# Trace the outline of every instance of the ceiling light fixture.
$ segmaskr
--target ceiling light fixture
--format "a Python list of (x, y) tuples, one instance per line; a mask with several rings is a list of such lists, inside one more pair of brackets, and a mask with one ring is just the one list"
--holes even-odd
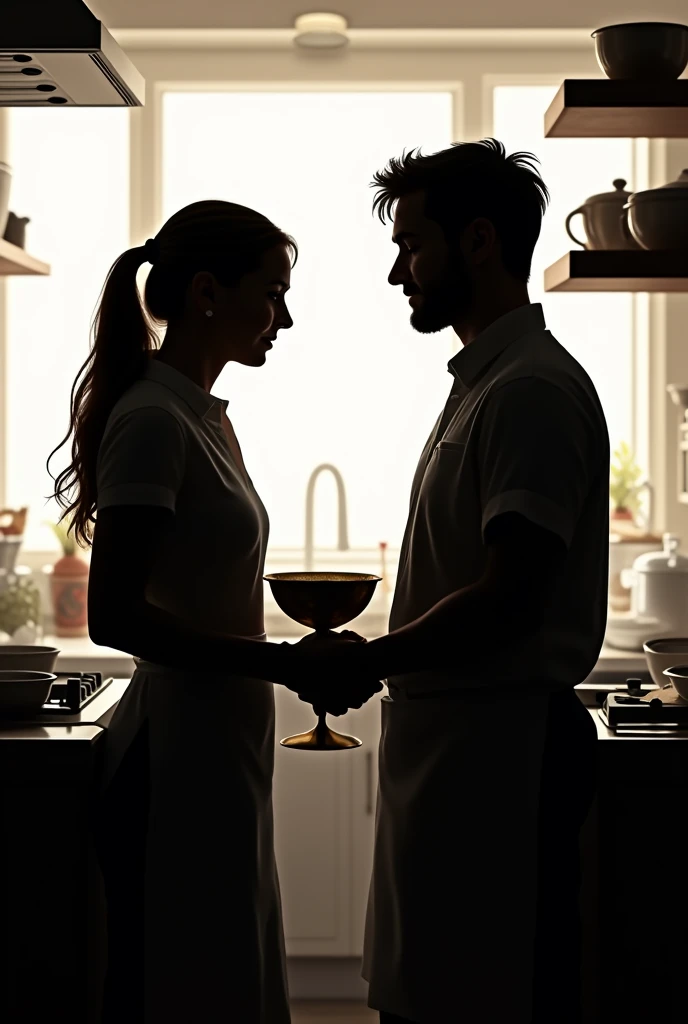
[(349, 42), (347, 33), (348, 27), (347, 21), (343, 16), (333, 13), (318, 12), (305, 14), (296, 18), (294, 43), (305, 48), (332, 49), (344, 46)]

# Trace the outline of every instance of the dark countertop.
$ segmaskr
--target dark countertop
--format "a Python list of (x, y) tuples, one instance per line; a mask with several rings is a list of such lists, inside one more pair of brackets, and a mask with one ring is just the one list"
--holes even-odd
[[(34, 740), (38, 739), (93, 743), (108, 726), (117, 704), (129, 684), (130, 679), (116, 679), (79, 714), (64, 716), (51, 715), (43, 717), (40, 724), (11, 724), (0, 719), (0, 745), (15, 740)], [(620, 735), (609, 729), (601, 720), (596, 707), (588, 707), (595, 723), (599, 740), (614, 740), (618, 742), (657, 740), (688, 741), (688, 730), (680, 733), (637, 733)]]
[(27, 723), (23, 724), (19, 719), (11, 723), (6, 719), (0, 718), (0, 744), (13, 740), (45, 739), (74, 741), (91, 743), (99, 737), (107, 727), (117, 704), (129, 684), (130, 679), (115, 679), (79, 713), (67, 715), (48, 715), (42, 716), (40, 725)]

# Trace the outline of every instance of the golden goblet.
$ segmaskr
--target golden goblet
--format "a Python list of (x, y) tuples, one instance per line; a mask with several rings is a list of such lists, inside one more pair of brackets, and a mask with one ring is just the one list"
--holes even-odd
[[(369, 603), (381, 576), (348, 572), (288, 572), (265, 575), (264, 579), (269, 583), (277, 605), (291, 618), (303, 625), (313, 628), (317, 633), (326, 634), (331, 630), (348, 622), (362, 612)], [(308, 732), (287, 737), (281, 740), (281, 745), (294, 749), (329, 751), (355, 748), (361, 745), (361, 739), (333, 731), (327, 725), (325, 712), (314, 707), (318, 720), (316, 726)]]

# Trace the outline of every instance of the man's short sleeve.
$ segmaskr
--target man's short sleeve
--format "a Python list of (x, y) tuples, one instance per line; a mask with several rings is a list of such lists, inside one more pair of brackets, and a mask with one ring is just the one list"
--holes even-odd
[(186, 443), (181, 425), (171, 413), (159, 407), (144, 407), (127, 412), (109, 424), (99, 452), (97, 474), (97, 509), (126, 505), (144, 505), (162, 507), (175, 511), (176, 499), (184, 477), (186, 458)]
[(478, 452), (483, 534), (489, 521), (504, 513), (514, 512), (559, 536), (566, 546), (570, 545), (591, 481), (593, 426), (576, 399), (554, 384), (541, 378), (527, 377), (508, 382), (495, 389), (488, 397), (480, 428)]

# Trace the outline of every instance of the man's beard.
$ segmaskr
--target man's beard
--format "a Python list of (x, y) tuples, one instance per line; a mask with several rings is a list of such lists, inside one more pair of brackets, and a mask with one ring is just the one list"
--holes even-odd
[(463, 266), (454, 264), (448, 267), (441, 279), (422, 292), (422, 304), (412, 311), (410, 319), (411, 326), (420, 333), (434, 333), (442, 330), (463, 317), (472, 305), (473, 291), (471, 281)]

